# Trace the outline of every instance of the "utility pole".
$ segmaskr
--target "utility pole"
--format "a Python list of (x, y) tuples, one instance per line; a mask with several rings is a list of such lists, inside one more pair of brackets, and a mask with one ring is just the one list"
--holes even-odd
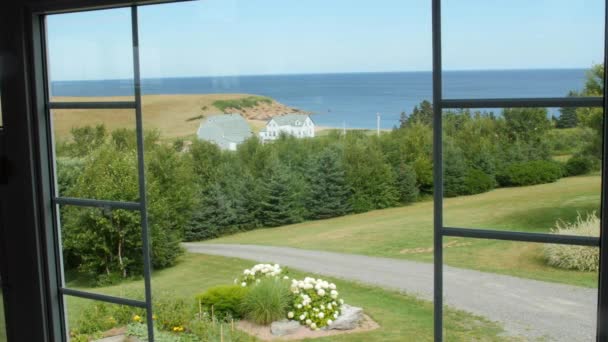
[(377, 118), (377, 136), (380, 136), (380, 114), (379, 112), (376, 114)]

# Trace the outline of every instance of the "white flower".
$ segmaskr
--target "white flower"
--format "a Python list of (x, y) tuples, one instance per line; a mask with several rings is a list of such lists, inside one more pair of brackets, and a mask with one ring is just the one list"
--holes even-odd
[(260, 279), (256, 279), (256, 283), (259, 283), (261, 280)]
[(344, 304), (344, 300), (342, 299), (339, 300), (340, 304)]
[(313, 329), (316, 329), (317, 328), (316, 323), (312, 323), (311, 325), (310, 323), (310, 327)]
[(247, 286), (246, 282), (242, 282), (241, 285), (242, 287), (246, 287)]
[(336, 289), (336, 285), (334, 283), (330, 283), (332, 284), (329, 284), (329, 288), (332, 290), (335, 290)]
[(288, 312), (287, 316), (289, 317), (287, 318), (291, 318), (290, 319), (294, 317), (294, 313), (292, 312)]
[(284, 280), (288, 280), (290, 278), (288, 276), (284, 276), (283, 278)]
[(324, 313), (323, 312), (319, 312), (318, 317), (322, 319), (323, 317), (324, 319)]
[(335, 317), (333, 318), (338, 318), (339, 314), (338, 316), (338, 312), (335, 312), (333, 316)]
[(327, 320), (327, 325), (330, 325), (334, 322), (330, 319)]
[(313, 322), (309, 319), (307, 319), (306, 322), (307, 325), (309, 325)]
[(338, 295), (338, 292), (335, 290), (331, 290), (330, 294), (333, 299), (336, 299)]
[(302, 304), (298, 304), (295, 306), (299, 309), (301, 309), (302, 308)]
[(246, 269), (242, 272), (246, 275), (252, 274), (250, 273), (252, 272), (248, 269)]
[(320, 296), (324, 296), (325, 294), (325, 290), (321, 289), (320, 288), (317, 292), (318, 295)]
[(302, 322), (305, 318), (305, 315), (303, 314), (299, 316), (299, 318)]

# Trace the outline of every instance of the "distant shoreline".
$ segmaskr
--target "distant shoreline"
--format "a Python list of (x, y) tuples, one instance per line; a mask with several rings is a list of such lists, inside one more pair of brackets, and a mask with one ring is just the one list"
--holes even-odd
[[(213, 75), (183, 76), (164, 76), (142, 77), (142, 81), (151, 80), (169, 80), (186, 79), (209, 78), (229, 78), (252, 77), (279, 77), (284, 76), (288, 77), (299, 76), (344, 75), (386, 74), (427, 73), (432, 73), (432, 70), (413, 70), (409, 71), (360, 71), (338, 72), (322, 72), (300, 73), (254, 74)], [(444, 73), (463, 73), (478, 72), (482, 73), (487, 72), (505, 72), (548, 71), (584, 71), (589, 70), (589, 67), (569, 67), (567, 68), (516, 68), (494, 69), (457, 69), (443, 70)], [(112, 78), (108, 79), (95, 79), (73, 80), (52, 80), (51, 83), (93, 82), (115, 81), (124, 82), (132, 82), (132, 78)], [(159, 96), (164, 94), (155, 94)]]

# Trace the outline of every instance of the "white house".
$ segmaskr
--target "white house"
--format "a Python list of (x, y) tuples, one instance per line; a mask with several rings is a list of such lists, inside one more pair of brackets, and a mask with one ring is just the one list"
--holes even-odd
[(239, 114), (220, 114), (211, 116), (202, 121), (198, 129), (197, 134), (198, 139), (208, 141), (216, 144), (222, 149), (235, 151), (237, 149), (237, 145), (253, 135), (250, 127), (246, 120)]
[(290, 135), (299, 138), (311, 138), (315, 136), (315, 125), (309, 115), (292, 113), (271, 118), (266, 125), (266, 127), (258, 134), (263, 141), (269, 141), (276, 140), (282, 134)]

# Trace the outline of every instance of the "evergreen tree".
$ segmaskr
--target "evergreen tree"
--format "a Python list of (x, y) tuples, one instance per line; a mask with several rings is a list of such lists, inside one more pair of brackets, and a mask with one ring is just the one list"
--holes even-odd
[(450, 144), (446, 143), (444, 148), (445, 152), (444, 157), (444, 196), (448, 197), (452, 197), (468, 193), (467, 192), (466, 180), (467, 172), (467, 165), (462, 152), (458, 147), (455, 147)]
[(238, 219), (234, 205), (222, 188), (219, 183), (215, 183), (203, 192), (199, 207), (195, 211), (185, 229), (185, 241), (196, 241), (214, 238), (236, 230), (236, 223)]
[(310, 174), (309, 189), (307, 205), (310, 218), (317, 219), (322, 219), (344, 215), (351, 211), (349, 200), (350, 200), (351, 190), (346, 182), (345, 175), (345, 171), (342, 162), (340, 152), (335, 148), (326, 148), (320, 154), (316, 156), (312, 162), (312, 169)]
[[(570, 128), (578, 126), (578, 119), (576, 111), (576, 108), (569, 107), (565, 107), (560, 109), (560, 115), (556, 122), (556, 128)], [(580, 96), (574, 91), (570, 91), (568, 95), (569, 97), (576, 96)]]
[(301, 194), (302, 190), (302, 185), (301, 180), (297, 179), (289, 168), (275, 160), (272, 169), (270, 177), (263, 186), (262, 191), (261, 214), (264, 226), (277, 226), (300, 222), (303, 220), (304, 212), (304, 207)]
[(425, 100), (420, 103), (420, 107), (416, 106), (414, 108), (411, 115), (407, 119), (407, 124), (409, 125), (415, 122), (420, 123), (427, 125), (432, 126), (433, 118), (433, 109), (432, 105), (429, 101)]
[(404, 204), (414, 202), (417, 200), (419, 194), (419, 190), (416, 184), (417, 180), (416, 174), (413, 168), (409, 165), (402, 161), (397, 168), (396, 173), (396, 185), (399, 195), (399, 201)]

